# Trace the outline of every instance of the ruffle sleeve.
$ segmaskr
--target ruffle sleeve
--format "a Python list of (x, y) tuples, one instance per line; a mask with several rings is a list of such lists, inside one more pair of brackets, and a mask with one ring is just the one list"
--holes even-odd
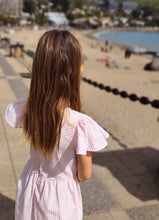
[(27, 100), (27, 98), (22, 98), (20, 99), (19, 99), (15, 101), (14, 101), (7, 106), (5, 114), (5, 118), (9, 125), (14, 128), (18, 128), (16, 127), (22, 128), (22, 116)]
[(86, 155), (87, 153), (87, 151), (98, 151), (102, 149), (107, 146), (107, 140), (106, 140), (109, 136), (109, 134), (96, 122), (91, 118), (87, 116), (85, 116), (87, 117), (80, 121), (79, 122), (76, 128), (75, 142), (76, 148), (76, 154)]

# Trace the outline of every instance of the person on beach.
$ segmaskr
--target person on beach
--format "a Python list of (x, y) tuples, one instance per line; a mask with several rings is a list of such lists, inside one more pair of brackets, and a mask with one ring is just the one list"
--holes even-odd
[(102, 128), (90, 117), (80, 112), (81, 111), (80, 92), (80, 87), (82, 64), (82, 54), (81, 47), (78, 41), (70, 32), (63, 30), (50, 30), (43, 34), (39, 40), (33, 61), (31, 83), (28, 97), (14, 101), (7, 106), (5, 118), (11, 127), (18, 128), (23, 128), (23, 133), (28, 141), (30, 146), (30, 158), (24, 168), (17, 184), (15, 212), (15, 220), (82, 220), (83, 214), (82, 200), (79, 183), (86, 181), (91, 177), (92, 169), (92, 162), (91, 151), (98, 151), (106, 146), (109, 134)]

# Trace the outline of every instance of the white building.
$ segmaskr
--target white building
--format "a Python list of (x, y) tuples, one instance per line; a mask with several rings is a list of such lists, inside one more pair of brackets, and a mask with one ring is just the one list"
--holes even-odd
[(0, 14), (8, 16), (21, 17), (22, 13), (23, 5), (23, 0), (0, 0)]
[(123, 10), (126, 14), (130, 15), (129, 14), (138, 7), (138, 4), (134, 2), (128, 1), (124, 1), (126, 2), (122, 2), (121, 5), (121, 10)]
[(56, 12), (46, 12), (45, 15), (48, 19), (49, 20), (53, 22), (56, 26), (67, 26), (68, 24), (69, 23), (67, 18), (66, 17), (64, 13)]
[(99, 20), (100, 24), (101, 22), (102, 27), (110, 26), (109, 25), (111, 21), (111, 18), (109, 17), (100, 17)]

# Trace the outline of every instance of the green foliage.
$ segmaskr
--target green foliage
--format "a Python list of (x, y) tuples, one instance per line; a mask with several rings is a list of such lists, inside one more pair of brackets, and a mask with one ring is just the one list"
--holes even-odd
[(85, 3), (84, 0), (50, 0), (51, 3), (53, 3), (53, 8), (59, 10), (64, 11), (62, 12), (67, 12), (71, 9), (78, 8), (82, 8)]
[(72, 3), (73, 7), (74, 5), (74, 8), (82, 8), (84, 3), (84, 0), (76, 0), (72, 1)]
[(104, 6), (106, 10), (109, 6), (109, 0), (104, 0)]
[(28, 17), (30, 18), (27, 18), (27, 21), (32, 24), (34, 23), (34, 19), (32, 17)]
[[(146, 20), (147, 20), (149, 16), (153, 18), (154, 19), (158, 19), (159, 17), (159, 9), (157, 9), (150, 7), (144, 6), (146, 7), (140, 7), (135, 10), (131, 13), (131, 18), (135, 19), (138, 18), (139, 18), (145, 21), (146, 22)], [(148, 25), (149, 23), (149, 22), (147, 22)], [(150, 24), (151, 23), (153, 22), (150, 22)]]
[[(158, 8), (159, 10), (159, 0), (130, 0), (130, 1), (138, 3), (140, 7), (144, 7), (144, 6), (156, 8), (157, 9)], [(125, 1), (129, 1), (127, 0), (115, 0), (119, 3), (121, 3)]]
[(153, 20), (153, 26), (159, 26), (159, 18), (157, 18)]
[(93, 12), (92, 15), (88, 15), (90, 16), (94, 16), (98, 18), (100, 18), (100, 11), (97, 11), (97, 10)]
[(78, 18), (82, 18), (84, 16), (82, 15), (77, 15), (70, 13), (69, 12), (66, 16), (70, 22), (71, 21), (72, 21)]
[[(62, 11), (66, 13), (71, 9), (77, 8), (81, 8), (81, 10), (84, 5), (93, 5), (94, 0), (73, 0), (23, 0), (23, 8), (24, 12), (28, 12), (31, 14), (35, 13), (38, 8), (40, 9), (40, 7), (43, 3), (44, 4), (48, 6), (49, 3), (53, 3), (52, 9), (58, 11)], [(154, 8), (159, 9), (159, 0), (114, 0), (118, 2), (118, 9), (120, 4), (121, 3), (125, 1), (130, 1), (135, 2), (139, 4), (139, 7), (145, 7), (145, 6)], [(109, 1), (113, 1), (111, 0), (102, 0), (105, 2), (105, 6), (103, 8), (107, 9), (109, 5)]]
[(18, 23), (19, 23), (19, 19), (17, 18), (12, 17), (8, 16), (6, 17), (2, 15), (0, 15), (0, 23), (4, 25), (5, 25), (9, 24), (14, 25)]
[(132, 18), (138, 18), (140, 15), (140, 10), (137, 9), (133, 11), (131, 15)]
[(4, 17), (1, 13), (0, 16), (0, 22), (3, 22)]
[(31, 14), (35, 13), (36, 9), (36, 4), (34, 0), (24, 0), (23, 5), (23, 11), (26, 12), (30, 13)]
[(48, 19), (47, 18), (44, 14), (43, 12), (41, 13), (37, 13), (35, 16), (35, 20), (34, 18), (35, 23), (40, 24), (38, 25), (43, 25), (49, 23)]
[(67, 12), (69, 10), (70, 6), (70, 0), (50, 0), (51, 3), (53, 3), (53, 8), (59, 11)]

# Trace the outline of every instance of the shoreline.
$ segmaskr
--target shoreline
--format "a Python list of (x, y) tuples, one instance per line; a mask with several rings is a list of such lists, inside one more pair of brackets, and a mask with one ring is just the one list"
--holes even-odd
[[(107, 27), (103, 28), (101, 27), (96, 29), (82, 30), (75, 29), (71, 27), (70, 27), (69, 31), (74, 32), (80, 32), (84, 34), (85, 36), (99, 41), (100, 42), (105, 42), (105, 40), (99, 38), (93, 35), (96, 34), (103, 33), (122, 32), (134, 32), (153, 33), (159, 33), (159, 27), (118, 27)], [(156, 56), (158, 52), (159, 54), (159, 50), (149, 49), (143, 46), (136, 45), (134, 46), (128, 44), (122, 43), (118, 43), (111, 41), (107, 40), (112, 44), (110, 45), (115, 46), (124, 49), (128, 49), (140, 55), (143, 55)], [(28, 27), (14, 27), (6, 28), (5, 26), (1, 26), (0, 29), (2, 31), (8, 34), (9, 34), (9, 30), (13, 29), (15, 32), (19, 32), (23, 30), (33, 31), (34, 30), (34, 26)], [(37, 31), (48, 30), (51, 28), (43, 26), (39, 26)]]
[(94, 29), (90, 29), (87, 31), (93, 32), (91, 33), (102, 32), (124, 32), (122, 31), (131, 32), (146, 32), (153, 33), (151, 32), (159, 33), (159, 27), (153, 28), (155, 27), (104, 27), (106, 28), (101, 27), (100, 28)]
[[(106, 40), (99, 38), (101, 37), (96, 37), (95, 34), (106, 33), (123, 32), (137, 32), (150, 33), (154, 33), (154, 31), (151, 29), (146, 29), (142, 28), (138, 30), (137, 28), (121, 28), (123, 29), (115, 28), (106, 28), (104, 29), (102, 28), (94, 30), (89, 30), (89, 33), (86, 33), (85, 36), (90, 38), (93, 39), (98, 40), (96, 41), (103, 42), (103, 44)], [(154, 57), (155, 55), (156, 57), (158, 53), (159, 55), (159, 49), (158, 51), (153, 49), (149, 49), (143, 46), (136, 45), (134, 46), (122, 43), (118, 43), (111, 41), (108, 40), (109, 43), (113, 46), (115, 46), (124, 49), (128, 49), (135, 53), (139, 54), (138, 55)], [(159, 33), (159, 30), (155, 32), (156, 33)]]

